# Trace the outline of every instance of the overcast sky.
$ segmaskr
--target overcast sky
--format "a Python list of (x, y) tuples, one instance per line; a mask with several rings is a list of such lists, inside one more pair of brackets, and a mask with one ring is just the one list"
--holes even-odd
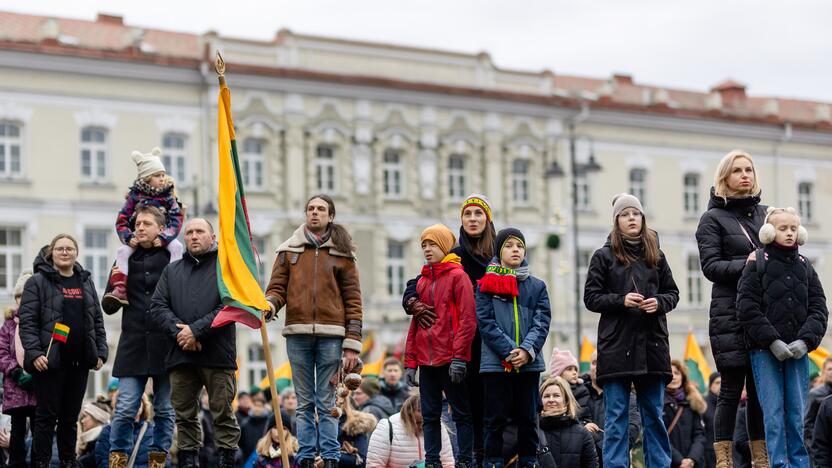
[(547, 68), (556, 73), (606, 77), (617, 71), (632, 74), (636, 82), (703, 91), (728, 77), (747, 84), (749, 94), (832, 100), (832, 2), (825, 0), (763, 1), (735, 0), (699, 0), (687, 2), (664, 0), (542, 0), (527, 1), (457, 0), (426, 1), (380, 0), (165, 0), (120, 1), (72, 0), (3, 0), (0, 9), (34, 14), (93, 19), (97, 12), (121, 14), (128, 25), (201, 33), (213, 29), (224, 35), (269, 41), (283, 27), (301, 33), (384, 42), (473, 53), (487, 50), (498, 67), (538, 70)]

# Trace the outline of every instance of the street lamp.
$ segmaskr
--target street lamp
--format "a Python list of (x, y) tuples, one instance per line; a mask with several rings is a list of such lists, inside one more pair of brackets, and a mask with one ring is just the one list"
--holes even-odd
[[(572, 221), (571, 228), (574, 265), (573, 264), (574, 287), (574, 307), (576, 340), (578, 350), (580, 354), (582, 324), (581, 317), (581, 292), (579, 265), (579, 258), (578, 237), (579, 233), (577, 176), (601, 171), (602, 167), (597, 161), (594, 155), (594, 141), (588, 135), (575, 135), (575, 122), (570, 122), (569, 127), (569, 143), (571, 190), (571, 207)], [(576, 140), (581, 137), (588, 139), (590, 143), (590, 152), (587, 162), (578, 165), (576, 155)], [(554, 160), (545, 173), (546, 178), (564, 177), (566, 173), (555, 160)]]

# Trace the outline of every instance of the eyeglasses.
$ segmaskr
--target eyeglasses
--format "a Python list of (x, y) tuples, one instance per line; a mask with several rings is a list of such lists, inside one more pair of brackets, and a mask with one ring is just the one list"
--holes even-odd
[(60, 253), (73, 253), (77, 251), (75, 250), (78, 250), (73, 247), (55, 247), (57, 248), (53, 248), (53, 251)]

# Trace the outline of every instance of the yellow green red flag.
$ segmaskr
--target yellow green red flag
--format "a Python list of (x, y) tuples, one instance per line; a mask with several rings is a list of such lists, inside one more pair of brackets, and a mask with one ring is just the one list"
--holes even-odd
[[(290, 363), (286, 362), (274, 371), (274, 375), (275, 383), (278, 393), (283, 391), (286, 388), (292, 386), (292, 375)], [(260, 382), (258, 386), (262, 389), (268, 389), (269, 385), (268, 376), (265, 376)]]
[(830, 354), (828, 350), (822, 347), (818, 347), (818, 348), (809, 353), (808, 352), (809, 362), (809, 372), (810, 378), (814, 378), (818, 376), (821, 372), (823, 368), (823, 364), (826, 359), (830, 357)]
[(224, 306), (212, 323), (212, 327), (220, 327), (232, 322), (238, 322), (253, 328), (259, 328), (261, 324), (261, 312), (270, 309), (258, 280), (257, 254), (252, 243), (246, 204), (231, 112), (231, 98), (229, 88), (222, 82), (218, 99), (218, 147), (219, 169), (219, 192), (218, 196), (219, 216), (217, 278), (220, 295)]
[(712, 371), (703, 354), (702, 351), (695, 338), (692, 331), (689, 331), (687, 338), (686, 346), (684, 356), (684, 360), (689, 372), (689, 378), (692, 382), (696, 383), (700, 391), (704, 394), (707, 392), (707, 383), (710, 378)]
[(580, 372), (582, 374), (590, 372), (591, 362), (591, 357), (595, 350), (594, 346), (587, 336), (583, 336), (580, 352), (579, 360)]

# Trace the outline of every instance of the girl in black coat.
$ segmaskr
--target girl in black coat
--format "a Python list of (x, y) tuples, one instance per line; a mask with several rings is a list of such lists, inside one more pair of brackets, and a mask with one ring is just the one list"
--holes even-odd
[(748, 394), (747, 423), (751, 448), (755, 460), (767, 466), (762, 413), (752, 375), (743, 329), (738, 319), (735, 304), (738, 283), (746, 263), (755, 260), (755, 250), (761, 246), (757, 235), (765, 216), (765, 207), (760, 204), (760, 190), (752, 158), (748, 153), (735, 150), (723, 157), (718, 166), (708, 208), (701, 218), (696, 233), (703, 275), (713, 283), (710, 310), (709, 332), (712, 352), (722, 379), (714, 420), (714, 444), (717, 461), (726, 460), (730, 457), (737, 408), (744, 385)]
[(553, 457), (557, 467), (598, 468), (599, 464), (594, 442), (591, 433), (577, 420), (578, 406), (571, 392), (569, 383), (560, 377), (546, 379), (541, 385), (540, 390), (544, 410), (540, 414), (539, 425), (546, 438), (545, 443)]
[(664, 408), (663, 419), (668, 430), (672, 449), (672, 456), (671, 467), (690, 468), (705, 466), (705, 448), (706, 438), (702, 417), (707, 407), (706, 402), (693, 383), (689, 381), (686, 367), (677, 360), (672, 360), (672, 366), (673, 378), (666, 388), (664, 400)]
[(647, 227), (641, 204), (637, 198), (628, 194), (620, 194), (613, 199), (613, 229), (605, 245), (594, 253), (587, 274), (584, 297), (587, 309), (601, 314), (598, 329), (597, 382), (604, 389), (605, 415), (603, 465), (607, 468), (629, 467), (628, 420), (631, 387), (635, 386), (637, 401), (644, 428), (644, 452), (647, 467), (667, 467), (671, 460), (671, 450), (666, 430), (661, 421), (664, 389), (671, 378), (670, 357), (666, 314), (675, 308), (678, 301), (678, 290), (664, 255), (659, 248), (657, 234)]
[[(76, 462), (76, 422), (80, 411), (90, 369), (100, 370), (108, 354), (103, 318), (97, 294), (90, 273), (75, 262), (79, 254), (77, 242), (70, 235), (60, 234), (47, 246), (42, 249), (33, 266), (34, 274), (25, 285), (20, 307), (20, 336), (25, 351), (24, 368), (32, 374), (37, 401), (32, 448), (33, 466), (40, 468), (49, 466), (52, 452), (52, 440), (57, 428), (57, 442), (61, 466), (73, 466)], [(65, 340), (52, 339), (57, 323), (70, 328)]]

